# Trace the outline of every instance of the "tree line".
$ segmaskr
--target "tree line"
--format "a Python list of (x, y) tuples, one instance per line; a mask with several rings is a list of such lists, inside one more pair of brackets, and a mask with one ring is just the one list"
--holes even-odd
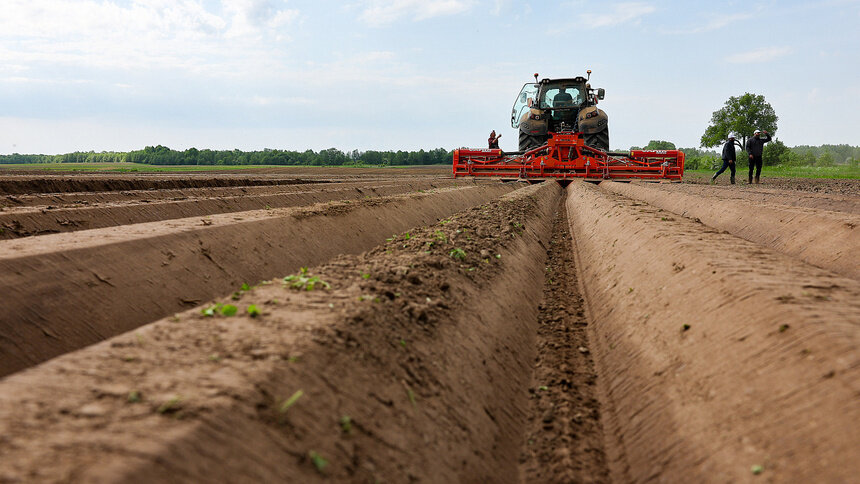
[[(820, 146), (802, 145), (788, 148), (781, 140), (775, 139), (765, 145), (762, 156), (763, 166), (770, 166), (782, 165), (787, 166), (827, 166), (846, 165), (856, 167), (860, 166), (860, 146), (853, 146), (846, 144), (824, 144)], [(719, 151), (696, 148), (679, 148), (685, 155), (685, 168), (690, 169), (709, 169), (722, 157)], [(675, 144), (671, 142), (662, 140), (652, 140), (642, 149), (655, 150), (676, 149)], [(739, 166), (747, 167), (748, 159), (738, 150), (737, 162)], [(630, 149), (640, 149), (638, 146)]]
[(22, 154), (0, 155), (0, 163), (6, 164), (31, 163), (101, 163), (126, 162), (159, 165), (305, 165), (309, 166), (400, 165), (414, 165), (453, 164), (453, 152), (442, 148), (413, 151), (363, 151), (355, 150), (344, 152), (335, 148), (318, 151), (311, 150), (299, 151), (267, 149), (261, 151), (215, 150), (191, 148), (181, 151), (159, 145), (128, 152), (78, 152), (54, 155), (34, 154)]

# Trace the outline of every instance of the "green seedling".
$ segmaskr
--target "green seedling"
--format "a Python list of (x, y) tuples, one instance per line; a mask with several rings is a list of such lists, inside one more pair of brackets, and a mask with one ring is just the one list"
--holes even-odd
[(226, 305), (222, 305), (219, 311), (222, 316), (229, 317), (234, 316), (237, 312), (237, 307), (233, 305), (229, 304), (224, 304)]
[(140, 392), (135, 390), (128, 393), (127, 401), (130, 403), (138, 403), (142, 401), (142, 398)]
[(682, 331), (688, 331), (691, 327), (690, 325), (685, 323), (685, 324), (682, 325)]
[(322, 280), (317, 276), (311, 276), (308, 272), (307, 267), (302, 267), (299, 275), (290, 275), (283, 278), (283, 282), (293, 289), (300, 290), (313, 291), (318, 285), (323, 287), (325, 289), (330, 289), (330, 284)]
[(309, 453), (309, 456), (314, 466), (319, 473), (323, 473), (328, 464), (328, 461), (315, 451), (311, 450)]
[(496, 254), (496, 256), (494, 256), (498, 259), (501, 259), (501, 254)]
[(416, 402), (415, 395), (412, 389), (407, 387), (407, 395), (409, 400), (413, 406), (414, 407), (416, 406)]
[(764, 471), (764, 467), (761, 465), (756, 464), (756, 465), (751, 466), (751, 471), (754, 475), (758, 475), (762, 473)]
[(447, 236), (440, 230), (436, 230), (434, 233), (435, 239), (440, 241), (444, 243), (447, 242)]
[(201, 314), (206, 317), (212, 317), (214, 316), (217, 309), (218, 309), (218, 305), (215, 305), (208, 307), (201, 310)]
[(220, 362), (221, 358), (222, 357), (218, 354), (212, 354), (209, 356), (209, 360), (213, 362)]
[(235, 292), (231, 295), (231, 299), (235, 301), (235, 300), (239, 300), (241, 297), (241, 293), (239, 292)]
[(345, 415), (340, 418), (339, 422), (343, 433), (350, 434), (352, 429), (352, 425), (351, 418)]
[(279, 408), (280, 413), (284, 413), (299, 400), (303, 394), (303, 390), (297, 390), (294, 394), (282, 403)]
[(399, 342), (400, 346), (404, 347), (404, 349), (407, 345), (405, 340), (404, 339), (400, 339)]
[(779, 332), (781, 333), (789, 329), (790, 326), (787, 324), (781, 324), (779, 328)]
[(251, 288), (247, 283), (243, 283), (240, 288), (241, 291), (245, 292), (250, 290)]
[(257, 306), (252, 304), (248, 306), (247, 311), (248, 315), (253, 318), (259, 317), (261, 313)]
[(364, 279), (368, 279), (372, 276), (368, 273), (362, 273), (361, 276)]
[(548, 387), (544, 385), (540, 386), (539, 385), (539, 390), (544, 391), (548, 391)]
[(177, 410), (180, 402), (181, 402), (181, 396), (176, 395), (157, 408), (157, 413), (164, 414), (172, 412)]
[(459, 248), (455, 248), (449, 252), (449, 256), (450, 256), (455, 259), (462, 260), (466, 259), (466, 254), (464, 250)]
[(406, 232), (404, 235), (404, 240), (410, 240), (412, 237), (409, 232)]

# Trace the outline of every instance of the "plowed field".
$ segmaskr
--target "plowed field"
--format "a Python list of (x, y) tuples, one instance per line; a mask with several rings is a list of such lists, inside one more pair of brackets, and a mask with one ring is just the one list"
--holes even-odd
[(0, 175), (0, 482), (853, 482), (860, 470), (860, 181), (781, 181), (758, 186), (622, 183), (525, 184), (451, 179), (432, 170), (284, 171), (181, 175), (40, 175), (35, 173)]

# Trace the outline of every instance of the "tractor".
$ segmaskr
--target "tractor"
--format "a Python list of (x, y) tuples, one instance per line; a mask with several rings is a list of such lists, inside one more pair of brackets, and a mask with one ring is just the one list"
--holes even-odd
[(453, 151), (453, 176), (458, 177), (495, 177), (535, 182), (552, 178), (567, 183), (575, 178), (594, 182), (610, 179), (623, 181), (638, 180), (681, 182), (684, 169), (684, 153), (677, 150), (632, 150), (628, 152), (609, 152), (608, 116), (595, 105), (605, 97), (604, 89), (591, 89), (589, 82), (591, 71), (587, 70), (588, 77), (538, 80), (538, 74), (534, 74), (535, 82), (525, 84), (516, 99), (511, 113), (511, 125), (519, 130), (518, 152), (505, 152), (496, 147), (486, 149), (460, 148)]
[(546, 144), (550, 132), (582, 132), (586, 145), (604, 151), (609, 151), (608, 117), (605, 112), (597, 107), (598, 100), (603, 100), (605, 95), (604, 88), (592, 89), (589, 83), (591, 70), (587, 70), (587, 78), (579, 77), (564, 79), (543, 79), (538, 82), (538, 74), (534, 74), (535, 82), (525, 84), (517, 97), (512, 110), (511, 125), (519, 130), (519, 151), (526, 151)]

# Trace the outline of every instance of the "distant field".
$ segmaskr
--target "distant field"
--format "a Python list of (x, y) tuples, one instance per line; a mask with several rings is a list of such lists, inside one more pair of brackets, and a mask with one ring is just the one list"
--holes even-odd
[(28, 163), (24, 164), (0, 164), (0, 173), (4, 170), (27, 171), (84, 172), (135, 173), (212, 172), (222, 172), (252, 170), (259, 171), (275, 171), (279, 172), (301, 170), (333, 170), (402, 169), (420, 171), (450, 171), (450, 165), (410, 165), (406, 166), (394, 165), (387, 166), (365, 165), (324, 166), (302, 165), (155, 165), (131, 163)]
[[(804, 166), (798, 167), (776, 166), (765, 166), (762, 170), (762, 176), (779, 177), (810, 178), (825, 178), (860, 179), (860, 169), (844, 165), (842, 166), (826, 167)], [(712, 174), (717, 170), (700, 170), (687, 170), (686, 173), (708, 174)], [(738, 176), (746, 176), (747, 168), (738, 168)]]
[(279, 165), (161, 165), (154, 165), (131, 163), (30, 163), (26, 164), (0, 164), (0, 169), (62, 171), (89, 171), (130, 173), (137, 172), (200, 172), (250, 169), (284, 168)]

